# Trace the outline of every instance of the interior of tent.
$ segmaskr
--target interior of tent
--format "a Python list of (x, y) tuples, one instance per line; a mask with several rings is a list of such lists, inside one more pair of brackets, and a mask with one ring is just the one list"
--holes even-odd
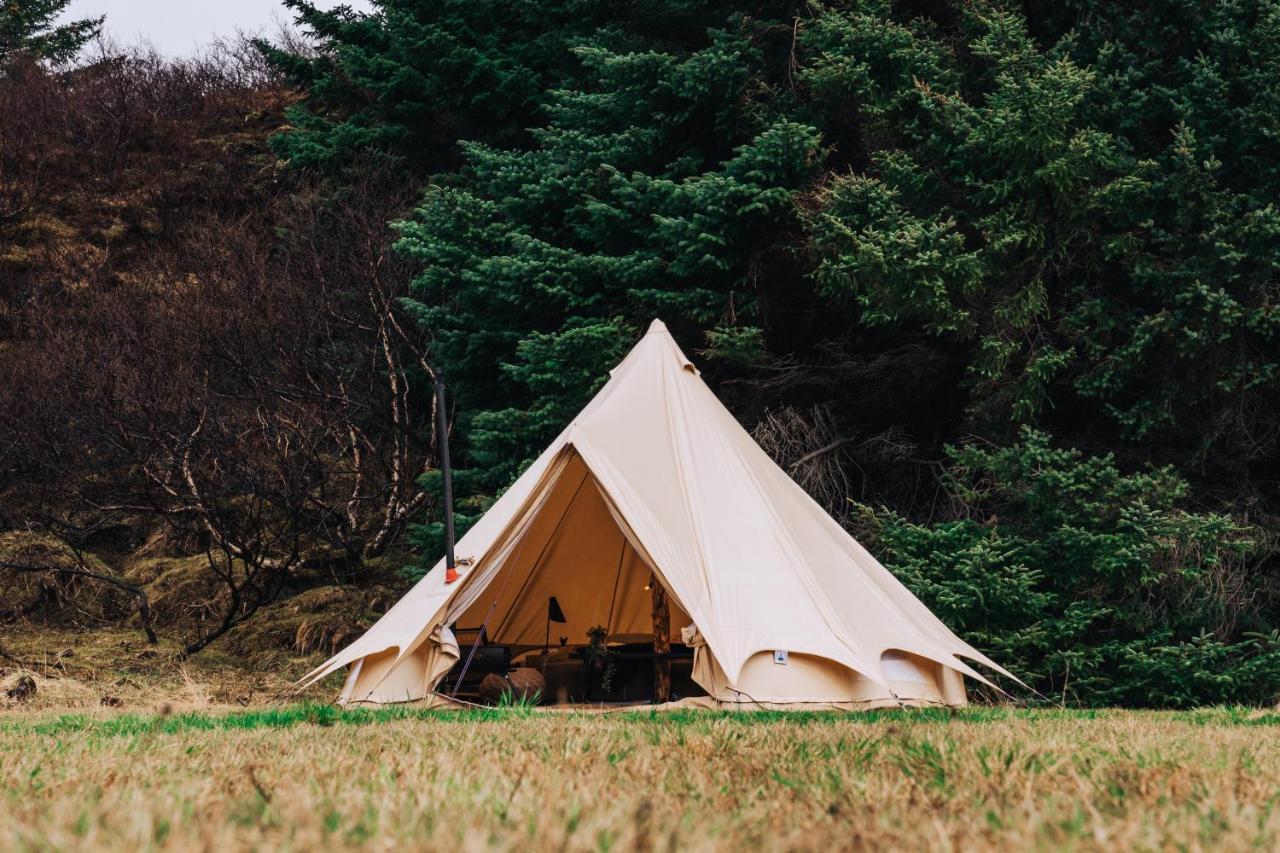
[[(662, 657), (671, 662), (674, 696), (685, 697), (705, 693), (692, 680), (693, 650), (679, 641), (681, 629), (692, 622), (658, 572), (637, 549), (614, 516), (600, 486), (579, 455), (570, 453), (539, 509), (519, 535), (502, 566), (451, 626), (460, 649), (460, 660), (437, 689), (466, 698), (487, 672), (503, 668), (533, 668), (544, 677), (547, 701), (562, 704), (584, 702), (644, 702), (653, 699), (654, 653), (653, 586), (662, 584), (667, 596), (672, 649)], [(459, 678), (469, 656), (472, 661), (460, 683)]]

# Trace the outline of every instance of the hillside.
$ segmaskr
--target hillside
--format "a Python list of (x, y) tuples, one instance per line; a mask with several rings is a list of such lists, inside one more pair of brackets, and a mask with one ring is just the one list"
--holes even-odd
[[(286, 172), (266, 142), (283, 124), (283, 108), (296, 97), (256, 64), (248, 45), (226, 46), (200, 59), (178, 62), (135, 51), (98, 57), (66, 76), (25, 65), (0, 81), (0, 360), (3, 441), (0, 446), (0, 670), (27, 667), (52, 679), (44, 695), (72, 685), (90, 685), (69, 702), (171, 695), (187, 672), (222, 697), (277, 691), (306, 667), (307, 655), (325, 654), (370, 623), (403, 585), (395, 573), (406, 557), (362, 562), (360, 585), (309, 541), (310, 552), (268, 589), (245, 560), (211, 548), (209, 529), (197, 517), (161, 500), (163, 476), (154, 474), (173, 424), (157, 420), (156, 406), (187, 405), (182, 384), (198, 371), (248, 372), (247, 384), (282, 380), (279, 361), (237, 366), (225, 359), (277, 354), (316, 313), (278, 291), (270, 297), (280, 312), (294, 312), (292, 327), (266, 311), (256, 326), (226, 313), (261, 298), (266, 284), (283, 291), (285, 279), (253, 277), (261, 262), (296, 266), (302, 255), (286, 256), (288, 235), (314, 240), (300, 214), (312, 189)], [(187, 665), (179, 659), (260, 608), (256, 620)], [(137, 595), (143, 595), (160, 645), (145, 641)]]

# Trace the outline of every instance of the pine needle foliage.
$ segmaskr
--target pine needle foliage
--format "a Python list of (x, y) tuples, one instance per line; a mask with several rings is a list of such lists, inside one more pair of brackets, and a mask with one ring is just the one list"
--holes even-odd
[(1050, 700), (1099, 705), (1188, 707), (1225, 701), (1272, 705), (1280, 696), (1280, 633), (1258, 618), (1252, 604), (1264, 592), (1253, 570), (1260, 551), (1255, 532), (1228, 517), (1187, 509), (1187, 484), (1169, 468), (1123, 474), (1112, 456), (1092, 456), (1053, 446), (1046, 434), (1024, 429), (1015, 445), (997, 448), (974, 446), (952, 449), (945, 482), (962, 518), (932, 525), (916, 524), (889, 510), (860, 506), (863, 540), (952, 628), (990, 653)]
[(4, 66), (22, 57), (58, 65), (66, 63), (74, 59), (84, 46), (101, 31), (104, 17), (88, 18), (59, 24), (58, 20), (72, 0), (3, 0), (0, 4), (0, 75), (4, 75)]
[[(296, 165), (338, 171), (350, 157), (387, 157), (428, 180), (419, 204), (398, 222), (398, 249), (418, 266), (411, 311), (433, 336), (432, 359), (454, 388), (465, 523), (484, 509), (585, 402), (650, 319), (662, 316), (745, 424), (781, 408), (829, 413), (853, 492), (892, 511), (872, 514), (895, 565), (937, 609), (991, 648), (1012, 655), (1041, 689), (1066, 692), (1080, 701), (1161, 704), (1260, 699), (1275, 683), (1271, 633), (1280, 623), (1276, 598), (1280, 440), (1280, 2), (1160, 3), (855, 0), (837, 4), (667, 1), (640, 5), (546, 1), (512, 4), (378, 0), (370, 17), (289, 2), (321, 44), (314, 57), (274, 56), (309, 92), (276, 148)], [(998, 524), (933, 513), (939, 459), (995, 478)], [(1039, 457), (1067, 481), (1091, 484), (1101, 505), (1055, 521), (1049, 499), (1025, 500), (1008, 466)], [(424, 524), (417, 539), (425, 557), (439, 554), (438, 526)], [(1198, 661), (1194, 684), (1162, 676), (1183, 659)], [(965, 478), (952, 474), (941, 485), (954, 499)], [(875, 455), (889, 434), (900, 453)]]

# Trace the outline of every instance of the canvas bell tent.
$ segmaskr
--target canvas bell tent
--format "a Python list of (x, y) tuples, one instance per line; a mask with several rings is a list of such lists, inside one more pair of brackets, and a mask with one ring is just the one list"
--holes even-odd
[[(655, 638), (651, 585), (660, 584), (666, 594), (672, 628), (689, 660), (683, 704), (743, 708), (850, 708), (966, 703), (965, 676), (986, 682), (965, 660), (1008, 674), (957, 637), (776, 465), (712, 394), (661, 322), (656, 321), (591, 402), (458, 543), (459, 578), (447, 584), (442, 561), (358, 640), (308, 675), (303, 686), (347, 666), (340, 703), (448, 702), (448, 676), (482, 639), (486, 647), (499, 646), (545, 672), (589, 659), (588, 632), (614, 649), (642, 647)], [(591, 699), (575, 675), (555, 690), (560, 702)]]

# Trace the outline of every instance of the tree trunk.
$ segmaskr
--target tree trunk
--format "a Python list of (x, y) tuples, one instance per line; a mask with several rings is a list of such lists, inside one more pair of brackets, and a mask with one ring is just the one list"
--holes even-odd
[(654, 635), (653, 649), (655, 654), (654, 667), (654, 703), (663, 703), (670, 700), (671, 690), (671, 663), (669, 655), (671, 650), (670, 633), (670, 616), (666, 590), (655, 580), (651, 581), (653, 631)]

